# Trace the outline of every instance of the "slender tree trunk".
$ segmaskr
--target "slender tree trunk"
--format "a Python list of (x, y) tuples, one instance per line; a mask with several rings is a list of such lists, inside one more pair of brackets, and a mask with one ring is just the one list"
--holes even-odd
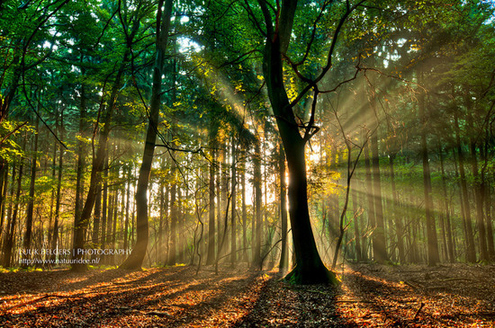
[(176, 259), (177, 263), (184, 263), (184, 246), (186, 243), (186, 239), (184, 235), (184, 213), (182, 207), (182, 191), (181, 184), (177, 183), (176, 207), (177, 219), (176, 223), (177, 225), (176, 232), (177, 230), (176, 243), (177, 254)]
[(443, 151), (441, 146), (439, 146), (440, 163), (441, 167), (442, 179), (442, 189), (445, 220), (446, 226), (445, 228), (447, 244), (446, 243), (447, 252), (447, 256), (451, 264), (455, 262), (453, 239), (451, 223), (450, 212), (448, 198), (446, 182), (446, 175), (444, 165), (444, 158)]
[[(124, 250), (130, 249), (129, 248), (129, 231), (130, 209), (130, 205), (131, 201), (130, 196), (130, 190), (132, 169), (129, 165), (129, 167), (127, 171), (127, 180), (125, 209), (125, 213), (124, 234), (124, 245)], [(160, 216), (160, 218), (160, 231), (161, 229), (161, 223), (162, 221)], [(160, 208), (160, 213), (162, 210), (160, 206)], [(161, 235), (158, 237), (161, 238)]]
[[(73, 258), (72, 271), (85, 271), (88, 266), (84, 263), (85, 237), (85, 233), (89, 224), (96, 199), (98, 189), (101, 188), (101, 173), (103, 169), (107, 150), (107, 145), (110, 132), (113, 113), (115, 108), (118, 94), (121, 87), (122, 79), (131, 53), (130, 48), (126, 48), (125, 52), (114, 82), (109, 100), (106, 106), (102, 98), (100, 109), (102, 127), (101, 129), (96, 153), (93, 159), (89, 188), (85, 203), (80, 216), (74, 223), (73, 254)], [(127, 40), (127, 44), (131, 45), (134, 38), (139, 29), (140, 23), (139, 19), (135, 19), (132, 29)], [(105, 93), (103, 92), (103, 98)]]
[[(106, 248), (108, 238), (107, 225), (107, 214), (108, 208), (107, 210), (108, 202), (108, 172), (109, 168), (108, 157), (107, 155), (105, 159), (103, 177), (102, 200), (101, 199), (102, 204), (101, 227), (101, 245), (102, 249)], [(106, 260), (105, 255), (103, 255), (104, 263)]]
[(236, 148), (235, 139), (232, 135), (231, 152), (231, 156), (232, 160), (231, 167), (231, 175), (232, 173), (231, 182), (231, 191), (232, 195), (231, 196), (232, 200), (231, 213), (231, 264), (234, 268), (236, 261), (237, 255), (236, 232), (236, 208), (237, 190), (236, 185), (237, 181), (236, 160), (237, 155), (236, 152)]
[(375, 215), (374, 214), (376, 227), (373, 236), (373, 243), (375, 259), (378, 263), (385, 263), (388, 259), (386, 250), (385, 231), (385, 226), (383, 212), (381, 185), (381, 177), (379, 164), (378, 141), (378, 131), (375, 131), (371, 137), (371, 149), (372, 157), (371, 162), (372, 166), (373, 186), (373, 196)]
[[(2, 252), (3, 256), (2, 258), (1, 265), (5, 268), (10, 266), (11, 256), (12, 252), (13, 238), (13, 231), (15, 230), (15, 226), (16, 222), (13, 219), (13, 214), (12, 216), (15, 201), (14, 197), (16, 176), (16, 167), (15, 162), (12, 166), (11, 183), (10, 193), (11, 199), (7, 213), (7, 222), (3, 240), (2, 245)], [(22, 173), (20, 169), (18, 173)]]
[[(98, 191), (95, 203), (94, 212), (93, 226), (91, 240), (92, 238), (92, 248), (96, 249), (101, 247), (100, 240), (100, 226), (101, 222), (102, 206), (102, 190), (101, 187)], [(93, 254), (91, 258), (93, 259), (93, 260), (97, 258), (96, 254)]]
[(160, 199), (159, 212), (159, 221), (158, 234), (157, 243), (158, 241), (157, 252), (156, 261), (161, 265), (163, 262), (163, 253), (165, 252), (164, 241), (163, 234), (164, 236), (164, 230), (165, 214), (166, 210), (165, 205), (165, 189), (163, 181), (160, 181), (159, 194)]
[[(484, 222), (483, 199), (484, 197), (482, 189), (482, 184), (480, 175), (479, 173), (476, 146), (476, 140), (470, 135), (469, 140), (470, 158), (472, 173), (474, 181), (473, 188), (474, 186), (474, 192), (476, 208), (476, 220), (479, 234), (480, 256), (480, 260), (486, 262), (489, 260), (488, 252), (486, 228)], [(474, 130), (472, 115), (473, 108), (470, 94), (468, 90), (466, 96), (467, 120), (469, 132)]]
[(485, 212), (487, 224), (487, 228), (488, 248), (490, 261), (495, 261), (495, 257), (494, 236), (494, 231), (492, 226), (493, 222), (492, 216), (492, 212), (491, 205), (492, 207), (492, 202), (491, 198), (492, 198), (489, 185), (485, 185), (484, 189), (485, 201)]
[[(57, 187), (55, 199), (55, 208), (53, 228), (51, 243), (51, 249), (54, 250), (58, 249), (59, 233), (60, 210), (61, 204), (62, 178), (63, 172), (64, 157), (64, 153), (63, 146), (59, 144), (59, 163), (57, 179)], [(63, 109), (60, 115), (60, 125), (58, 125), (60, 138), (63, 140)], [(55, 259), (55, 255), (52, 255), (51, 258), (53, 260)]]
[(170, 190), (170, 245), (168, 263), (170, 265), (175, 265), (177, 261), (177, 227), (178, 217), (176, 194), (177, 196), (177, 181), (176, 164), (173, 159), (171, 169), (172, 177), (173, 181)]
[[(2, 237), (3, 233), (3, 229), (5, 218), (5, 200), (7, 195), (8, 183), (8, 171), (9, 167), (7, 162), (3, 163), (2, 164), (3, 158), (0, 158), (0, 167), (1, 165), (0, 174), (0, 238)], [(0, 249), (2, 249), (2, 242), (0, 239)]]
[(490, 261), (495, 261), (495, 257), (494, 234), (492, 224), (492, 213), (491, 188), (490, 181), (486, 177), (486, 170), (489, 164), (489, 137), (489, 131), (487, 131), (487, 138), (485, 138), (485, 143), (483, 149), (482, 155), (483, 161), (483, 165), (481, 175), (481, 190), (484, 197), (485, 211), (487, 241), (488, 253)]
[(476, 252), (474, 240), (474, 236), (472, 228), (470, 207), (469, 200), (466, 177), (465, 169), (464, 156), (460, 139), (460, 131), (457, 111), (455, 111), (454, 114), (456, 134), (457, 151), (458, 155), (459, 167), (460, 178), (461, 194), (461, 200), (463, 208), (463, 219), (466, 244), (466, 261), (472, 263), (476, 262)]
[[(419, 118), (422, 124), (421, 129), (421, 152), (423, 163), (423, 177), (424, 189), (425, 209), (427, 236), (427, 242), (428, 264), (430, 266), (434, 266), (440, 262), (438, 247), (438, 244), (432, 196), (432, 191), (427, 141), (428, 117), (426, 105), (426, 96), (424, 92), (421, 92), (419, 102)], [(420, 79), (420, 83), (422, 83), (423, 77), (423, 73), (419, 71)]]
[(209, 166), (209, 210), (208, 233), (208, 247), (206, 265), (211, 265), (215, 263), (216, 255), (216, 238), (215, 202), (216, 190), (215, 192), (216, 180), (216, 163), (215, 165), (216, 157), (215, 144), (216, 136), (211, 132), (214, 130), (210, 131), (209, 141), (211, 152), (211, 160)]
[[(54, 208), (55, 198), (56, 192), (54, 187), (51, 188), (50, 207), (49, 223), (48, 228), (49, 226), (48, 233), (48, 243), (47, 243), (51, 248), (53, 235), (53, 231), (52, 227), (54, 226)], [(56, 177), (56, 172), (57, 152), (58, 144), (54, 142), (53, 146), (52, 161), (51, 169), (52, 167), (51, 174), (52, 180), (55, 181)], [(58, 115), (55, 115), (55, 126), (58, 127)]]
[[(33, 150), (33, 157), (31, 163), (31, 173), (30, 182), (29, 197), (26, 214), (26, 224), (23, 245), (24, 250), (28, 250), (31, 248), (33, 224), (34, 201), (35, 195), (36, 170), (38, 157), (37, 156), (38, 149), (39, 125), (39, 120), (40, 119), (36, 118), (35, 128), (35, 132)], [(25, 259), (29, 258), (29, 256), (26, 256)], [(26, 266), (27, 262), (22, 265)]]
[(361, 236), (361, 232), (359, 223), (359, 219), (361, 215), (358, 214), (359, 209), (358, 208), (358, 202), (357, 191), (356, 187), (355, 187), (351, 189), (351, 198), (353, 206), (352, 211), (353, 211), (354, 219), (354, 231), (355, 241), (356, 261), (358, 262), (362, 262), (363, 260), (362, 243)]
[[(5, 267), (8, 267), (12, 265), (12, 258), (13, 248), (15, 243), (16, 233), (16, 228), (18, 217), (20, 202), (20, 197), (22, 189), (23, 167), (24, 165), (21, 157), (20, 161), (18, 177), (17, 179), (16, 196), (14, 200), (14, 204), (11, 224), (8, 233), (8, 237), (4, 254), (5, 258)], [(24, 141), (23, 151), (24, 150), (26, 141)]]
[[(86, 117), (86, 95), (84, 82), (81, 87), (80, 111), (79, 124), (79, 136), (77, 150), (76, 182), (75, 209), (75, 217), (74, 222), (78, 222), (81, 216), (83, 203), (84, 183), (84, 174), (86, 158), (86, 147), (85, 143), (82, 139), (86, 135), (85, 131), (86, 125), (85, 121)], [(84, 75), (85, 70), (82, 68), (82, 74)], [(82, 62), (82, 55), (81, 60)]]
[(279, 144), (278, 154), (279, 160), (279, 166), (280, 194), (280, 209), (281, 231), (281, 251), (279, 267), (279, 271), (283, 273), (287, 272), (288, 266), (288, 249), (287, 237), (288, 233), (287, 210), (287, 199), (286, 194), (287, 190), (286, 181), (286, 174), (285, 155), (282, 144)]
[(258, 138), (255, 147), (255, 152), (253, 161), (254, 169), (254, 174), (253, 179), (254, 183), (255, 201), (254, 208), (255, 212), (255, 216), (254, 220), (255, 226), (255, 230), (253, 230), (253, 252), (253, 267), (259, 268), (261, 264), (261, 260), (262, 218), (261, 206), (262, 200), (262, 193), (261, 182), (262, 178), (261, 171), (261, 160), (260, 143)]
[[(112, 188), (108, 190), (107, 201), (107, 209), (106, 214), (107, 212), (106, 218), (107, 216), (106, 223), (106, 248), (112, 249), (112, 236), (116, 232), (112, 230), (113, 224), (113, 212), (114, 214), (113, 208), (115, 205), (115, 193), (113, 189), (114, 188)], [(113, 256), (114, 255), (110, 254), (106, 256), (105, 261), (106, 264), (111, 265), (113, 261)]]
[[(111, 243), (111, 247), (112, 249), (116, 249), (116, 242), (118, 239), (118, 221), (119, 217), (118, 213), (119, 205), (119, 196), (120, 188), (116, 187), (115, 190), (114, 199), (113, 212), (114, 210), (113, 217), (112, 238)], [(111, 258), (112, 260), (111, 265), (115, 265), (117, 257), (115, 253), (114, 253)]]
[[(369, 224), (374, 232), (376, 228), (375, 211), (375, 205), (373, 191), (373, 185), (371, 167), (371, 163), (369, 153), (369, 148), (368, 143), (366, 143), (363, 150), (364, 154), (365, 174), (366, 195), (367, 201), (367, 211)], [(373, 237), (371, 240), (373, 247), (373, 254), (371, 258), (376, 259), (375, 249), (374, 244), (375, 240)], [(364, 137), (368, 139), (368, 136)]]
[(399, 255), (399, 259), (401, 264), (405, 264), (406, 260), (404, 245), (404, 231), (402, 218), (400, 214), (398, 213), (397, 209), (399, 202), (398, 196), (395, 179), (394, 160), (396, 156), (395, 154), (390, 154), (389, 159), (390, 175), (392, 192), (393, 200), (392, 208), (393, 218), (395, 225), (396, 232), (397, 244)]
[(227, 212), (228, 196), (228, 167), (226, 163), (227, 159), (226, 142), (227, 144), (226, 138), (220, 134), (218, 165), (219, 165), (217, 184), (217, 194), (219, 197), (219, 203), (217, 208), (218, 236), (219, 241), (218, 246), (216, 263), (218, 263), (218, 259), (224, 254), (225, 250), (222, 248), (227, 245), (224, 241), (225, 238), (228, 238), (228, 235), (225, 235), (226, 229), (227, 220), (223, 219), (228, 216)]
[(246, 193), (246, 170), (245, 159), (243, 159), (242, 164), (242, 175), (241, 179), (242, 187), (242, 235), (243, 249), (243, 253), (242, 260), (246, 262), (250, 262), (248, 260), (247, 249), (248, 245), (247, 244), (247, 216)]
[(383, 214), (381, 183), (381, 175), (379, 161), (378, 133), (379, 121), (376, 105), (376, 93), (374, 89), (374, 85), (371, 85), (370, 98), (370, 106), (371, 114), (375, 119), (370, 138), (371, 150), (372, 181), (372, 193), (374, 213), (375, 229), (373, 233), (373, 248), (375, 260), (382, 264), (386, 262), (388, 258), (387, 256), (385, 234), (385, 224)]

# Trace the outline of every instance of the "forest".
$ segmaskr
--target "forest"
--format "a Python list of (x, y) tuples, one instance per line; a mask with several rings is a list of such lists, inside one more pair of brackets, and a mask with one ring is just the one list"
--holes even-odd
[(395, 0), (389, 1), (343, 0), (0, 0), (0, 301), (0, 327), (32, 326), (309, 327), (402, 326), (406, 327), (495, 326), (495, 250), (493, 221), (495, 181), (495, 2), (487, 0)]

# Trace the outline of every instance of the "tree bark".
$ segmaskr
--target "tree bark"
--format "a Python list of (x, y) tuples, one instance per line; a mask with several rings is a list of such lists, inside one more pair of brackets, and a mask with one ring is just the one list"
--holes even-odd
[(209, 165), (209, 210), (208, 233), (208, 247), (206, 265), (211, 265), (215, 263), (216, 255), (216, 238), (215, 201), (216, 191), (215, 193), (216, 162), (215, 164), (216, 156), (216, 152), (214, 148), (213, 148), (216, 137), (215, 135), (210, 135), (210, 139), (211, 157), (211, 161)]
[[(54, 220), (52, 233), (51, 246), (50, 244), (52, 250), (56, 250), (58, 248), (59, 228), (60, 211), (61, 203), (62, 178), (63, 173), (64, 153), (63, 146), (59, 144), (59, 163), (57, 179), (57, 187), (55, 199), (55, 207)], [(63, 109), (60, 115), (60, 125), (58, 125), (59, 133), (61, 140), (63, 140)], [(52, 260), (56, 259), (54, 253), (50, 258)]]
[(288, 266), (288, 249), (287, 237), (288, 233), (287, 210), (287, 199), (286, 194), (287, 190), (286, 181), (286, 175), (285, 154), (281, 144), (279, 144), (278, 154), (279, 160), (279, 165), (280, 195), (280, 209), (281, 231), (281, 251), (279, 267), (279, 271), (283, 273), (287, 272)]
[(259, 138), (255, 145), (254, 157), (253, 161), (254, 169), (254, 177), (253, 175), (255, 199), (254, 210), (255, 211), (253, 221), (255, 229), (253, 231), (253, 267), (260, 268), (262, 259), (261, 256), (262, 232), (262, 214), (261, 210), (262, 196), (261, 179), (262, 181), (261, 168), (261, 158), (260, 143)]
[[(23, 245), (24, 250), (30, 250), (31, 246), (34, 206), (35, 188), (37, 160), (39, 130), (39, 118), (36, 118), (35, 128), (35, 132), (33, 150), (33, 155), (31, 163), (31, 172), (29, 194), (29, 198), (26, 213), (26, 224)], [(23, 266), (27, 266), (27, 263), (23, 263)], [(26, 256), (25, 259), (29, 258), (29, 256)]]
[(248, 262), (247, 247), (247, 216), (246, 193), (246, 168), (245, 161), (243, 158), (242, 165), (242, 171), (241, 169), (242, 175), (241, 179), (242, 187), (242, 233), (243, 253), (242, 260), (246, 262)]
[[(77, 148), (77, 157), (76, 176), (76, 180), (75, 213), (74, 212), (75, 217), (74, 222), (78, 222), (81, 216), (83, 203), (84, 185), (84, 179), (83, 175), (85, 167), (86, 157), (86, 146), (84, 141), (81, 139), (85, 137), (85, 131), (86, 123), (85, 125), (86, 113), (86, 90), (84, 83), (82, 83), (81, 88), (79, 127), (79, 136)], [(84, 77), (85, 72), (85, 68), (81, 68), (81, 72)], [(81, 54), (81, 63), (84, 57)]]
[(235, 139), (232, 135), (231, 152), (231, 161), (232, 159), (231, 168), (231, 196), (232, 200), (231, 211), (231, 266), (234, 267), (236, 263), (237, 254), (236, 233), (236, 208), (237, 188), (236, 184), (237, 182), (236, 157), (237, 159)]
[(285, 278), (296, 284), (327, 283), (336, 283), (335, 276), (326, 268), (321, 259), (317, 249), (310, 221), (308, 202), (306, 169), (305, 148), (306, 143), (309, 139), (310, 133), (302, 137), (291, 105), (285, 89), (284, 80), (282, 56), (288, 48), (298, 0), (284, 0), (280, 13), (280, 18), (274, 26), (268, 5), (262, 0), (258, 1), (264, 15), (267, 34), (263, 62), (263, 70), (271, 106), (275, 115), (279, 132), (284, 146), (289, 172), (289, 180), (288, 197), (290, 206), (289, 210), (293, 239), (296, 266)]
[[(16, 167), (15, 162), (12, 166), (11, 184), (10, 193), (12, 199), (10, 202), (7, 215), (7, 222), (3, 240), (2, 245), (2, 251), (3, 255), (1, 265), (5, 268), (10, 266), (12, 252), (13, 240), (13, 232), (15, 229), (16, 222), (15, 222), (13, 214), (15, 185), (16, 177)], [(19, 168), (19, 174), (22, 174), (21, 165)], [(20, 179), (16, 180), (20, 182)]]

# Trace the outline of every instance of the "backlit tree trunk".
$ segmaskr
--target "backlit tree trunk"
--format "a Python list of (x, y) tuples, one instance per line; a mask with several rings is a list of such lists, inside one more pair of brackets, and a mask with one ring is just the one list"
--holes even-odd
[(279, 145), (279, 150), (278, 154), (279, 158), (279, 165), (280, 195), (280, 209), (281, 231), (281, 253), (280, 257), (279, 270), (282, 272), (286, 272), (288, 265), (288, 249), (287, 237), (288, 233), (287, 210), (287, 199), (286, 194), (287, 190), (286, 181), (286, 175), (285, 154), (283, 150), (282, 145)]
[(267, 33), (263, 62), (263, 70), (271, 106), (275, 115), (279, 132), (284, 146), (289, 172), (289, 185), (288, 190), (289, 210), (293, 239), (296, 267), (285, 277), (290, 281), (299, 284), (322, 283), (335, 282), (335, 277), (324, 265), (318, 252), (310, 221), (308, 202), (305, 150), (306, 142), (310, 139), (301, 136), (297, 122), (284, 85), (282, 55), (287, 51), (290, 40), (297, 4), (297, 0), (284, 0), (277, 19), (277, 24), (274, 23), (266, 2), (259, 0), (258, 2), (263, 12)]
[(163, 7), (163, 0), (159, 0), (157, 12), (156, 58), (153, 73), (152, 95), (151, 95), (149, 119), (142, 162), (137, 185), (136, 198), (136, 230), (137, 234), (136, 243), (130, 255), (121, 266), (121, 268), (130, 269), (140, 269), (146, 253), (148, 242), (148, 204), (147, 193), (157, 134), (159, 121), (159, 112), (161, 105), (161, 89), (162, 77), (164, 73), (164, 64), (170, 24), (170, 18), (172, 10), (172, 0), (166, 0), (164, 10)]

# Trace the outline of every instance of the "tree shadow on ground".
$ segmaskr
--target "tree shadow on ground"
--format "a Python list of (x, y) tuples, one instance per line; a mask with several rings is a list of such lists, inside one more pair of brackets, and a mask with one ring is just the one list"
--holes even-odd
[[(52, 289), (50, 293), (32, 294), (25, 294), (21, 297), (6, 300), (0, 307), (0, 326), (5, 327), (23, 326), (38, 327), (119, 327), (123, 326), (142, 327), (156, 326), (165, 327), (211, 327), (228, 326), (242, 317), (255, 299), (266, 279), (257, 272), (233, 270), (216, 275), (212, 272), (204, 271), (196, 276), (192, 267), (174, 267), (170, 268), (131, 272), (120, 270), (111, 270), (94, 274), (89, 273), (76, 276), (76, 281), (60, 289)], [(36, 281), (36, 274), (29, 277)], [(46, 274), (37, 276), (46, 279)]]
[(293, 286), (280, 280), (280, 276), (273, 276), (263, 288), (258, 299), (253, 308), (249, 313), (235, 324), (234, 327), (347, 327), (353, 327), (345, 322), (336, 311), (336, 305), (335, 300), (339, 289), (335, 287), (323, 285)]
[(494, 281), (493, 272), (489, 266), (485, 266), (476, 268), (461, 264), (459, 265), (443, 265), (435, 267), (417, 266), (402, 266), (368, 265), (348, 267), (344, 275), (343, 292), (337, 301), (340, 305), (337, 310), (350, 322), (361, 326), (402, 327), (452, 327), (476, 325), (480, 327), (492, 327), (495, 323), (495, 307), (493, 303)]

